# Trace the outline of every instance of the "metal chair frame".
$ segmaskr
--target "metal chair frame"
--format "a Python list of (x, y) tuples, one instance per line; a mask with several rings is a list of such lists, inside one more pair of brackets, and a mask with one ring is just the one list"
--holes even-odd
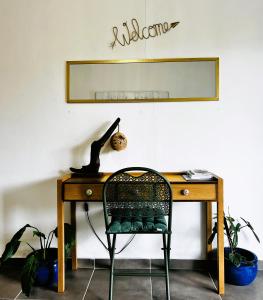
[[(104, 185), (103, 192), (103, 202), (105, 222), (106, 228), (106, 232), (108, 244), (108, 249), (110, 257), (110, 272), (109, 295), (109, 300), (113, 300), (113, 292), (114, 276), (150, 276), (154, 277), (159, 276), (165, 277), (166, 281), (166, 299), (170, 300), (169, 270), (170, 262), (171, 239), (172, 209), (172, 190), (169, 181), (161, 174), (155, 170), (143, 167), (131, 167), (122, 169), (112, 174), (106, 181)], [(165, 272), (134, 272), (130, 271), (126, 272), (117, 271), (114, 267), (116, 236), (118, 234), (126, 234), (128, 232), (110, 233), (108, 231), (110, 225), (109, 218), (111, 214), (107, 199), (108, 194), (108, 190), (110, 183), (118, 184), (118, 181), (113, 181), (119, 174), (128, 174), (130, 178), (136, 178), (137, 182), (140, 183), (140, 177), (143, 177), (146, 173), (146, 175), (151, 174), (155, 176), (159, 179), (162, 185), (165, 185), (168, 196), (165, 202), (169, 205), (165, 207), (166, 211), (165, 215), (168, 216), (167, 232), (153, 232), (149, 231), (137, 232), (129, 232), (128, 234), (161, 234), (163, 240), (164, 262)], [(143, 172), (141, 176), (135, 177), (127, 172), (137, 172), (135, 171)], [(150, 182), (144, 181), (141, 183), (153, 184), (157, 184), (157, 182)], [(153, 203), (158, 202), (162, 202), (161, 198), (160, 201), (153, 201)], [(125, 180), (120, 183), (126, 183)]]

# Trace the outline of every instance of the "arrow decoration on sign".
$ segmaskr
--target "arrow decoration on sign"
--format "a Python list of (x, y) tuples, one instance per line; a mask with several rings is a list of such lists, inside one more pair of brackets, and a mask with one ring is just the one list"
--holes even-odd
[(147, 39), (156, 37), (166, 33), (177, 26), (180, 22), (176, 22), (168, 23), (169, 22), (158, 23), (151, 25), (147, 27), (140, 27), (139, 23), (138, 23), (137, 19), (133, 18), (133, 20), (132, 18), (129, 25), (127, 21), (122, 24), (124, 30), (123, 34), (119, 32), (119, 28), (115, 25), (112, 30), (113, 32), (114, 40), (110, 44), (111, 48), (113, 49), (118, 44), (122, 46), (127, 46), (131, 44), (131, 42), (136, 42), (139, 40)]

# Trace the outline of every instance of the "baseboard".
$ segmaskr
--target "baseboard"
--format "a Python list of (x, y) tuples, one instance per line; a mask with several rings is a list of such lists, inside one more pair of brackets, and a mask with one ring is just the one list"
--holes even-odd
[[(116, 259), (115, 264), (116, 268), (123, 268), (128, 269), (126, 268), (137, 269), (158, 269), (163, 267), (163, 259)], [(204, 260), (180, 259), (171, 259), (171, 263), (170, 265), (171, 269), (199, 270), (207, 270), (209, 266), (214, 261)], [(93, 269), (94, 268), (99, 269), (108, 268), (110, 264), (109, 259), (78, 259), (78, 264), (79, 268), (89, 268)], [(12, 258), (6, 263), (10, 266), (22, 266), (24, 262), (24, 258)], [(258, 270), (263, 270), (263, 260), (258, 260)]]
[(263, 260), (259, 260), (258, 263), (258, 270), (263, 270)]
[[(116, 259), (115, 264), (116, 268), (124, 268), (145, 269), (157, 269), (163, 267), (163, 259)], [(181, 259), (171, 259), (170, 266), (171, 269), (197, 270), (207, 270), (212, 262), (208, 260), (203, 260)], [(79, 268), (94, 268), (98, 269), (109, 268), (110, 263), (109, 259), (78, 259)], [(263, 259), (258, 262), (258, 270), (263, 270)]]

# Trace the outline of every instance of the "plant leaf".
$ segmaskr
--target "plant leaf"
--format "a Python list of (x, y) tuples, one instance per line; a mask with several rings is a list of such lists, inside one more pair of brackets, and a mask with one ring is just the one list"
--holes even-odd
[(247, 221), (241, 217), (241, 219), (245, 222), (248, 227), (252, 232), (255, 237), (260, 244), (260, 240), (258, 236), (255, 232), (253, 227), (252, 227), (251, 223)]
[[(65, 257), (67, 258), (70, 254), (72, 248), (75, 244), (75, 232), (72, 225), (68, 223), (64, 223), (64, 234), (65, 252)], [(54, 231), (54, 233), (56, 237), (58, 236), (58, 232), (57, 227)]]
[(230, 252), (232, 253), (229, 253), (229, 259), (233, 265), (234, 264), (237, 268), (238, 267), (241, 265), (242, 258), (242, 255), (238, 253), (234, 252)]
[(233, 233), (233, 237), (232, 241), (233, 245), (233, 248), (236, 248), (238, 244), (238, 231), (236, 230), (236, 226), (235, 229)]
[(208, 243), (209, 245), (212, 244), (213, 241), (215, 237), (216, 233), (217, 232), (212, 232), (212, 233), (208, 239)]
[(38, 265), (38, 261), (37, 257), (33, 253), (26, 258), (26, 261), (22, 271), (21, 280), (21, 284), (23, 293), (28, 297), (29, 297), (31, 290), (32, 287), (35, 281), (35, 276)]
[(253, 229), (252, 232), (255, 237), (260, 244), (260, 240), (258, 236)]
[(233, 251), (233, 243), (232, 241), (230, 232), (229, 227), (227, 222), (227, 218), (225, 216), (224, 218), (224, 228), (226, 232), (226, 234), (229, 244), (230, 247)]
[(65, 223), (64, 226), (65, 244), (65, 256), (66, 258), (70, 256), (72, 247), (75, 245), (75, 232), (72, 225), (67, 223)]
[(236, 220), (230, 216), (226, 216), (227, 221), (231, 223), (232, 223)]
[(236, 232), (240, 232), (241, 224), (239, 222), (236, 226)]
[(45, 233), (44, 235), (42, 232), (36, 230), (34, 231), (33, 232), (33, 236), (36, 236), (40, 238), (42, 237), (42, 238), (46, 239)]
[(251, 230), (254, 230), (250, 222), (245, 220), (245, 219), (241, 217), (241, 218), (245, 223), (248, 227), (250, 227)]
[(4, 251), (1, 258), (0, 259), (0, 263), (2, 263), (11, 257), (15, 254), (19, 247), (21, 242), (19, 241), (25, 231), (27, 227), (32, 227), (28, 224), (26, 224), (26, 225), (17, 231), (9, 242), (7, 243)]
[(214, 240), (215, 236), (217, 233), (217, 223), (216, 221), (212, 230), (212, 233), (208, 239), (208, 244), (212, 244), (213, 240)]

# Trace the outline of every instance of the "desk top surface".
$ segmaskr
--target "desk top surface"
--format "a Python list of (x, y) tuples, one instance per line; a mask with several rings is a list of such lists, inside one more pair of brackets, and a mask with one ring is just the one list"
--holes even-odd
[[(71, 174), (67, 174), (61, 177), (62, 182), (67, 183), (84, 183), (82, 184), (89, 183), (104, 183), (107, 179), (112, 173), (108, 172), (104, 172), (106, 173), (99, 173), (99, 177), (75, 177), (75, 176)], [(180, 182), (184, 183), (188, 182), (182, 175), (185, 173), (181, 172), (161, 172), (167, 179), (170, 183), (180, 183)], [(196, 180), (190, 181), (190, 182), (203, 183), (201, 182), (212, 183), (217, 182), (218, 177), (215, 174), (215, 177), (211, 180)], [(138, 174), (139, 176), (139, 173), (134, 173), (134, 175)]]

